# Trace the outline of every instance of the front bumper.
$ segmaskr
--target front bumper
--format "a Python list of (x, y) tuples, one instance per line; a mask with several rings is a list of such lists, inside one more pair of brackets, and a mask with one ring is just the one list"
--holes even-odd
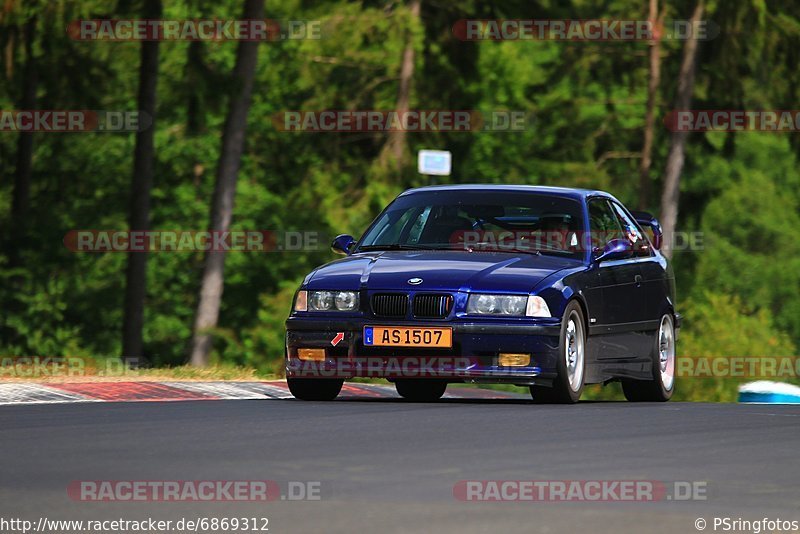
[[(399, 378), (443, 378), (453, 382), (484, 382), (526, 384), (549, 384), (556, 375), (560, 322), (556, 319), (534, 324), (527, 322), (510, 323), (495, 321), (479, 322), (475, 321), (419, 322), (378, 320), (369, 318), (335, 319), (328, 318), (290, 317), (286, 322), (286, 377), (319, 377), (342, 378), (366, 377), (394, 379)], [(453, 345), (451, 349), (366, 347), (363, 342), (364, 326), (450, 327), (453, 331)], [(499, 352), (531, 354), (530, 365), (518, 367), (501, 366), (497, 363)], [(298, 358), (297, 348), (325, 348), (325, 361), (303, 361)]]

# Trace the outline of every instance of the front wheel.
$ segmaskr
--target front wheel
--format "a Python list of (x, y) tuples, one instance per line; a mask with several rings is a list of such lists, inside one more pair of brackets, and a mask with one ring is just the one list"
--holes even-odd
[(309, 401), (329, 401), (335, 399), (341, 390), (344, 381), (340, 379), (293, 378), (287, 378), (287, 384), (292, 395), (297, 399)]
[(623, 380), (622, 385), (623, 393), (628, 401), (637, 402), (663, 402), (670, 399), (674, 391), (675, 375), (675, 334), (673, 318), (671, 314), (664, 314), (661, 320), (659, 329), (655, 337), (651, 354), (652, 360), (652, 372), (653, 378), (649, 380)]
[(443, 380), (425, 379), (396, 379), (395, 386), (398, 394), (405, 399), (420, 402), (430, 402), (440, 399), (445, 392), (447, 386), (447, 382)]
[(578, 402), (584, 387), (586, 340), (586, 333), (582, 311), (577, 301), (572, 301), (567, 306), (562, 319), (557, 367), (557, 376), (553, 382), (553, 387), (535, 386), (530, 386), (530, 392), (535, 403), (558, 403), (569, 404)]

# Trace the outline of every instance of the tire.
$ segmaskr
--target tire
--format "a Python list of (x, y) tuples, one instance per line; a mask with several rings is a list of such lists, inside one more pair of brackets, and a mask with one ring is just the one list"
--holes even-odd
[(567, 306), (562, 318), (559, 345), (559, 355), (557, 365), (557, 377), (553, 380), (553, 387), (537, 386), (529, 386), (533, 402), (545, 404), (570, 404), (578, 402), (584, 387), (587, 337), (583, 313), (577, 301), (571, 301)]
[(399, 379), (395, 381), (395, 386), (398, 394), (406, 400), (418, 402), (432, 402), (440, 399), (445, 392), (447, 386), (447, 382), (443, 380), (427, 379)]
[(329, 401), (335, 399), (341, 390), (344, 381), (340, 379), (295, 378), (287, 378), (287, 383), (290, 391), (293, 396), (298, 399), (308, 401)]
[(622, 380), (622, 386), (623, 392), (627, 400), (633, 402), (664, 402), (669, 400), (674, 392), (675, 380), (675, 337), (674, 320), (671, 314), (666, 314), (662, 316), (659, 328), (656, 332), (651, 353), (653, 378), (649, 380)]

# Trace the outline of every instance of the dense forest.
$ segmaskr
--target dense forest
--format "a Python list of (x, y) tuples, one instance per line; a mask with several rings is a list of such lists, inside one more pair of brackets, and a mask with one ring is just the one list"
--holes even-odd
[[(333, 258), (326, 242), (299, 250), (226, 253), (209, 259), (203, 252), (93, 253), (71, 251), (64, 239), (72, 230), (199, 230), (221, 228), (359, 235), (388, 201), (406, 188), (433, 183), (494, 183), (554, 185), (604, 189), (629, 205), (674, 219), (673, 261), (684, 325), (678, 347), (680, 356), (795, 356), (800, 345), (800, 133), (744, 131), (674, 132), (664, 122), (670, 110), (793, 110), (800, 100), (800, 3), (789, 0), (688, 0), (444, 1), (438, 0), (360, 1), (173, 0), (76, 1), (8, 0), (0, 8), (0, 109), (141, 111), (153, 122), (136, 132), (0, 133), (0, 354), (128, 358), (153, 367), (211, 363), (254, 367), (265, 373), (281, 372), (284, 324), (294, 292), (308, 270)], [(649, 19), (665, 20), (710, 19), (719, 30), (713, 38), (610, 41), (515, 40), (463, 40), (453, 28), (462, 19)], [(531, 120), (515, 131), (424, 132), (294, 132), (280, 128), (276, 117), (289, 110), (410, 110), (523, 111)], [(318, 22), (319, 36), (261, 42), (226, 40), (121, 41), (76, 39), (66, 29), (81, 19), (266, 19)], [(736, 381), (683, 379), (675, 398), (730, 399)], [(436, 178), (417, 174), (416, 155), (421, 148), (452, 151), (453, 174)]]

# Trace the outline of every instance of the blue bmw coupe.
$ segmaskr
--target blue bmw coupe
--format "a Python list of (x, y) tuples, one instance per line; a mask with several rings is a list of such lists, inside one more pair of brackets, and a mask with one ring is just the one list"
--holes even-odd
[(424, 187), (403, 192), (378, 216), (358, 241), (348, 235), (337, 236), (331, 248), (346, 257), (322, 266), (307, 275), (296, 294), (286, 326), (286, 375), (291, 394), (303, 400), (332, 400), (339, 394), (344, 380), (355, 377), (380, 377), (393, 381), (400, 396), (409, 400), (432, 401), (441, 398), (450, 382), (503, 383), (529, 387), (534, 401), (545, 403), (577, 403), (586, 384), (620, 381), (629, 401), (667, 401), (675, 386), (675, 345), (681, 320), (675, 309), (675, 277), (660, 250), (661, 227), (651, 214), (629, 211), (612, 195), (599, 191), (533, 186), (462, 185)]

